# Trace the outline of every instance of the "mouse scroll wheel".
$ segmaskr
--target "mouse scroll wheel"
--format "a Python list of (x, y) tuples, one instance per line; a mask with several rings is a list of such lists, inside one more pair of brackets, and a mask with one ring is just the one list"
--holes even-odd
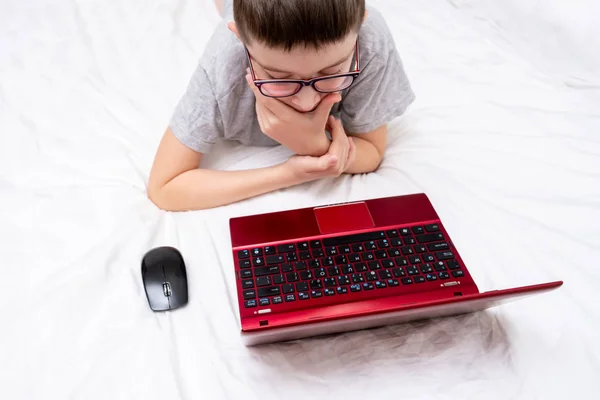
[(169, 282), (165, 282), (164, 284), (163, 282), (163, 293), (165, 297), (170, 297), (171, 295), (171, 286)]

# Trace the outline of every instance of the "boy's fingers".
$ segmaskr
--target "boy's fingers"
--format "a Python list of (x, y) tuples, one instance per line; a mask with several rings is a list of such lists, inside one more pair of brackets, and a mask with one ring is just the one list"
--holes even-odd
[(316, 114), (324, 119), (330, 112), (333, 105), (341, 101), (341, 95), (337, 93), (333, 93), (324, 98), (319, 105), (316, 110)]

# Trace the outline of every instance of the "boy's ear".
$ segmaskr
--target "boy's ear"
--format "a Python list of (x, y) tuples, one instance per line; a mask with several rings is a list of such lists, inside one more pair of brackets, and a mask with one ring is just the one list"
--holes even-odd
[(227, 25), (228, 29), (232, 32), (241, 40), (241, 38), (235, 22), (233, 21), (229, 21)]
[(368, 14), (368, 10), (365, 10), (364, 18), (363, 19), (363, 23), (367, 20)]

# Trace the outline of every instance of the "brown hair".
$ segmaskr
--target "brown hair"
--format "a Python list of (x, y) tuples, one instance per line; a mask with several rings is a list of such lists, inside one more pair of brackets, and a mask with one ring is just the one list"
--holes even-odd
[(234, 0), (234, 18), (240, 35), (245, 44), (255, 40), (273, 48), (281, 48), (289, 50), (299, 45), (308, 46), (319, 48), (323, 45), (340, 41), (353, 31), (358, 32), (363, 21), (365, 10), (365, 0)]

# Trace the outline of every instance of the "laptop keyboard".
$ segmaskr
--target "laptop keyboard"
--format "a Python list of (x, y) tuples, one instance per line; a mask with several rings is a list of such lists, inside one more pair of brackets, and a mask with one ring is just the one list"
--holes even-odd
[(275, 246), (269, 246), (238, 250), (237, 255), (244, 307), (253, 308), (314, 299), (326, 296), (338, 296), (353, 292), (380, 290), (406, 285), (416, 285), (432, 281), (440, 282), (464, 277), (464, 270), (458, 262), (438, 224), (434, 223), (403, 228), (326, 238), (321, 240), (291, 242)]

